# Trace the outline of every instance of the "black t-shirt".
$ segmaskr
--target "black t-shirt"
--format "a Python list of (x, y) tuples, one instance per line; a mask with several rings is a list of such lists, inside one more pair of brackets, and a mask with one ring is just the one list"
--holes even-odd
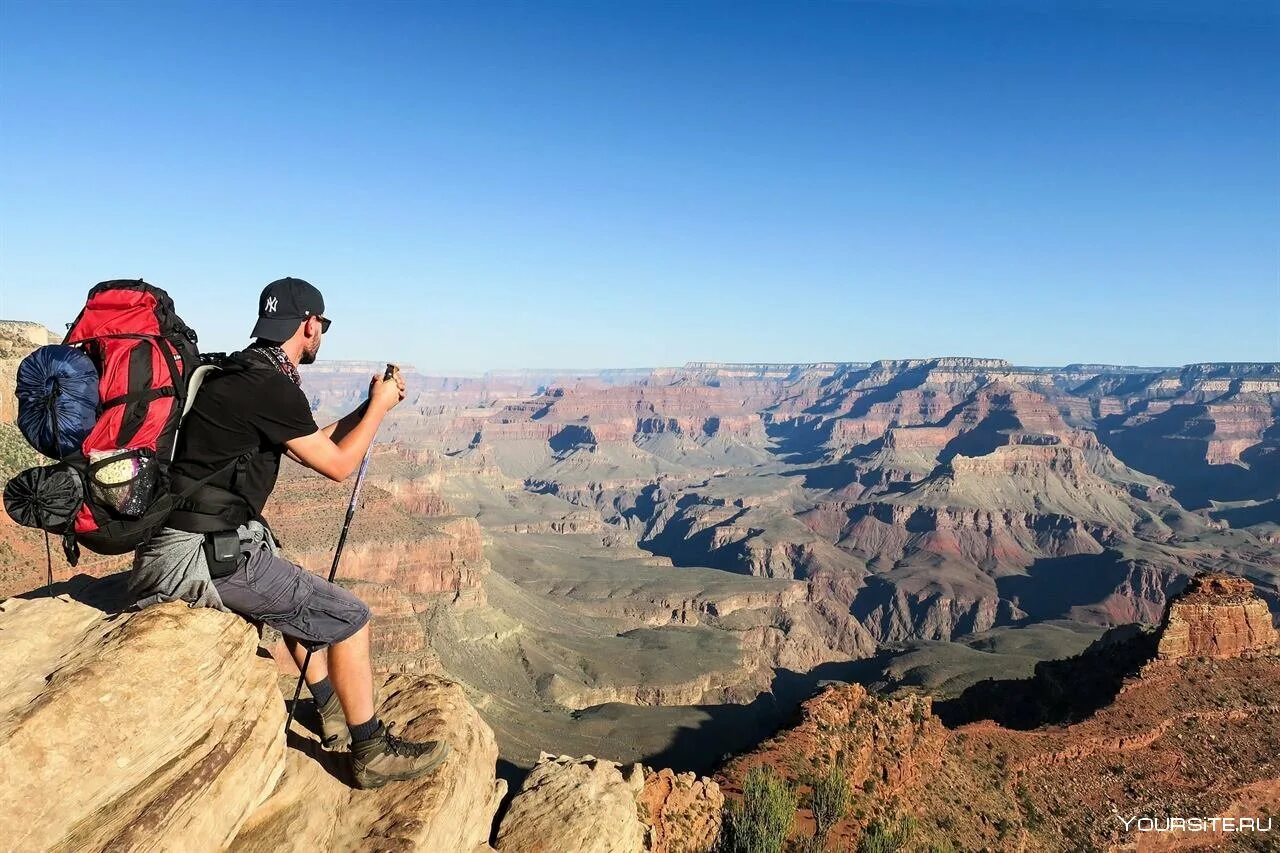
[[(291, 379), (259, 355), (246, 353), (255, 366), (247, 370), (213, 374), (203, 383), (180, 431), (173, 469), (175, 473), (190, 480), (200, 480), (227, 466), (232, 460), (248, 451), (255, 451), (242, 470), (244, 477), (234, 484), (234, 491), (248, 501), (255, 515), (259, 515), (277, 480), (281, 457), (287, 441), (315, 433), (318, 429), (305, 394)], [(230, 484), (232, 471), (213, 476), (212, 483)]]

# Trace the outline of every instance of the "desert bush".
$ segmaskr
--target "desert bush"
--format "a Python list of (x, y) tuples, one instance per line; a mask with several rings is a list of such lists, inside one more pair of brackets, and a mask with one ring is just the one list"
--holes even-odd
[(1043, 823), (1043, 817), (1037, 808), (1025, 784), (1019, 784), (1016, 790), (1016, 794), (1024, 816), (1023, 821), (1025, 827), (1033, 831), (1039, 829)]
[(799, 839), (791, 849), (791, 853), (828, 853), (827, 849), (824, 843), (815, 836)]
[(814, 839), (819, 843), (817, 850), (821, 848), (834, 825), (844, 818), (849, 810), (851, 798), (851, 789), (843, 768), (839, 764), (835, 764), (812, 782), (809, 803), (815, 823)]
[(758, 766), (749, 771), (744, 782), (742, 799), (729, 804), (725, 810), (721, 849), (727, 853), (781, 853), (792, 828), (798, 805), (798, 796), (794, 788), (769, 766)]
[(858, 845), (858, 853), (896, 853), (905, 849), (910, 842), (915, 830), (914, 820), (908, 816), (895, 821), (877, 820), (872, 822), (863, 833)]

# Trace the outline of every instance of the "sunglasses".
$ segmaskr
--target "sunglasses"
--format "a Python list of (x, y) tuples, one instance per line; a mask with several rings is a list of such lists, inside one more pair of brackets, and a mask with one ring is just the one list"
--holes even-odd
[(322, 333), (326, 333), (330, 328), (332, 321), (325, 317), (318, 315), (314, 317), (320, 321)]

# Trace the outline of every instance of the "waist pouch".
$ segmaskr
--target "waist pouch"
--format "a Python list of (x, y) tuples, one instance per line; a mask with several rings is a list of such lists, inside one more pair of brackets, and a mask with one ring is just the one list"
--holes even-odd
[(203, 545), (210, 575), (214, 579), (230, 576), (238, 569), (242, 557), (241, 538), (238, 530), (225, 530), (206, 534)]

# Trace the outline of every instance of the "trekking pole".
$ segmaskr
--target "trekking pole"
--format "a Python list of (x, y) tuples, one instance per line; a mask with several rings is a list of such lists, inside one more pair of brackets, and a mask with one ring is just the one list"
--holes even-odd
[[(328, 577), (330, 583), (334, 582), (342, 553), (354, 515), (373, 449), (372, 440), (361, 462), (342, 526)], [(289, 730), (299, 701), (302, 687), (313, 650), (308, 648), (304, 658), (295, 692), (286, 721), (285, 732)], [(398, 370), (396, 366), (389, 363), (384, 374), (384, 381), (392, 379)]]

